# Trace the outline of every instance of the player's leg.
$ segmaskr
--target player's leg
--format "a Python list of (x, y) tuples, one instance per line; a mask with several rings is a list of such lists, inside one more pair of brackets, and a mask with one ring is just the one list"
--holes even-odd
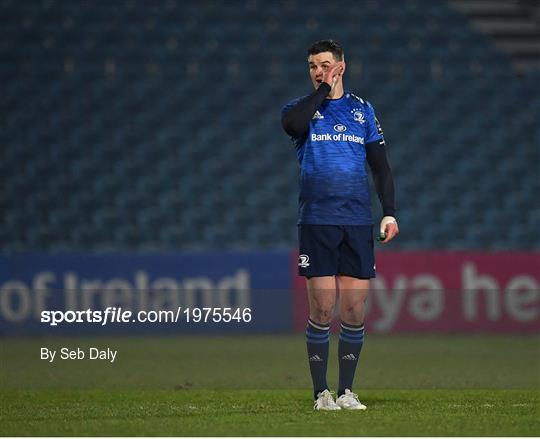
[[(313, 384), (314, 398), (317, 401), (321, 394), (329, 389), (327, 382), (327, 370), (329, 351), (330, 325), (336, 300), (336, 280), (334, 276), (326, 276), (322, 277), (313, 277), (307, 280), (307, 284), (309, 307), (309, 317), (306, 330), (306, 341), (308, 356), (309, 366)], [(329, 400), (325, 396), (321, 402), (328, 406)]]
[(364, 324), (365, 304), (368, 296), (369, 284), (369, 280), (365, 279), (361, 279), (345, 276), (339, 276), (338, 280), (340, 295), (339, 304), (340, 308), (341, 324), (338, 349), (339, 369), (339, 376), (338, 397), (344, 394), (346, 389), (352, 390), (354, 377), (357, 366), (363, 345), (364, 337)]
[[(335, 404), (328, 390), (326, 378), (328, 359), (330, 325), (337, 296), (335, 275), (337, 274), (339, 257), (338, 248), (343, 237), (343, 229), (333, 226), (299, 225), (299, 275), (307, 278), (307, 287), (309, 307), (309, 316), (306, 331), (306, 341), (309, 365), (312, 379), (317, 409), (335, 409)], [(320, 393), (324, 393), (323, 397), (319, 398)]]
[(336, 276), (340, 297), (340, 308), (341, 324), (339, 344), (338, 349), (339, 373), (338, 402), (342, 408), (357, 409), (365, 409), (364, 405), (359, 402), (355, 394), (351, 392), (354, 378), (364, 341), (364, 326), (365, 308), (369, 290), (369, 279), (375, 276), (372, 229), (370, 226), (348, 226), (345, 240), (340, 250), (340, 275)]
[(364, 341), (364, 326), (365, 304), (368, 296), (369, 284), (369, 279), (361, 279), (342, 275), (337, 277), (339, 288), (339, 301), (341, 324), (338, 351), (339, 375), (338, 396), (337, 403), (342, 409), (365, 410), (366, 406), (359, 401), (357, 395), (352, 392), (354, 378)]
[(336, 276), (323, 276), (321, 277), (312, 277), (307, 279), (306, 281), (308, 293), (309, 311), (309, 319), (324, 325), (330, 325), (332, 319), (337, 297), (337, 291)]
[(340, 315), (342, 322), (349, 323), (349, 326), (353, 327), (360, 326), (364, 323), (365, 313), (365, 307), (369, 291), (370, 283), (370, 279), (357, 278), (344, 275), (338, 275), (336, 278), (340, 296), (339, 305)]

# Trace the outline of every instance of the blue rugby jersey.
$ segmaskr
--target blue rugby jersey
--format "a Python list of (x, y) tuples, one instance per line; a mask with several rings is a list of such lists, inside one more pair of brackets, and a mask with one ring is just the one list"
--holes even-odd
[[(297, 138), (293, 137), (300, 166), (299, 184), (300, 188), (299, 201), (299, 224), (344, 225), (369, 225), (373, 223), (371, 209), (369, 184), (365, 164), (366, 154), (365, 145), (372, 142), (377, 142), (384, 146), (382, 130), (375, 116), (374, 110), (370, 103), (346, 91), (340, 99), (325, 99), (310, 121), (307, 135)], [(282, 108), (283, 115), (303, 98), (297, 98)]]

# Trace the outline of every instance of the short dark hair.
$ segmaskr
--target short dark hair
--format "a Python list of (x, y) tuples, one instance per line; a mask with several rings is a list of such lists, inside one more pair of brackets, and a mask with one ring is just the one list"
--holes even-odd
[(321, 40), (314, 43), (308, 50), (308, 56), (318, 54), (324, 52), (331, 52), (337, 61), (343, 61), (344, 55), (343, 48), (340, 43), (334, 40), (330, 39)]

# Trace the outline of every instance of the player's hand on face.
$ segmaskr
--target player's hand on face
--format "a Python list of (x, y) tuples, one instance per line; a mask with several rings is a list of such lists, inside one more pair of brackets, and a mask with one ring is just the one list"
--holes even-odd
[(399, 228), (397, 222), (395, 218), (390, 216), (385, 216), (381, 222), (380, 230), (381, 234), (384, 233), (385, 239), (380, 242), (383, 243), (387, 243), (392, 240), (395, 236), (399, 234)]
[(337, 62), (330, 66), (324, 74), (323, 78), (323, 82), (328, 83), (333, 89), (337, 81), (344, 71), (344, 62)]

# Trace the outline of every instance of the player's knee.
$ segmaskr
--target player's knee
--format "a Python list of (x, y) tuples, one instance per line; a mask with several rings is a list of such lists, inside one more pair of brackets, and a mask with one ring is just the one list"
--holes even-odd
[(333, 307), (317, 306), (313, 307), (310, 313), (311, 315), (312, 320), (314, 320), (319, 323), (324, 324), (328, 323), (331, 321), (333, 314)]
[(341, 319), (346, 322), (350, 324), (359, 324), (363, 323), (364, 317), (364, 302), (363, 301), (344, 306), (341, 310)]

